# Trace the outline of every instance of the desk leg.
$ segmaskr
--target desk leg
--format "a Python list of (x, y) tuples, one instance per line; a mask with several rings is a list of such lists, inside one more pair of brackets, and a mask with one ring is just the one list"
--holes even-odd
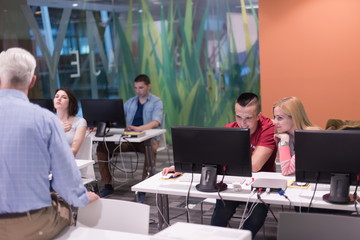
[(156, 195), (157, 199), (158, 215), (158, 230), (161, 230), (169, 226), (169, 208), (168, 199), (168, 195), (164, 194), (158, 194)]
[(147, 163), (147, 173), (148, 177), (153, 176), (155, 173), (155, 162), (153, 150), (152, 145), (152, 139), (149, 139), (144, 142), (145, 148), (145, 160)]

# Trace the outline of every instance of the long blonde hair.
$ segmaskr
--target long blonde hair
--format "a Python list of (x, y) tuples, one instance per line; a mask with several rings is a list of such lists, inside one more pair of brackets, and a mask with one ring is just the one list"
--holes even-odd
[(295, 129), (299, 130), (303, 130), (320, 129), (320, 128), (312, 124), (307, 115), (304, 107), (302, 103), (298, 98), (293, 96), (294, 97), (286, 97), (281, 99), (273, 105), (273, 111), (275, 107), (279, 107), (285, 114), (292, 118), (294, 125)]

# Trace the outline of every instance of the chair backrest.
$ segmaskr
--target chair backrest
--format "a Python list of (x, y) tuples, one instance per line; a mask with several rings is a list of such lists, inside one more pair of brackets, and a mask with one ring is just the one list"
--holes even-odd
[(325, 214), (284, 212), (280, 214), (280, 218), (278, 226), (277, 239), (280, 240), (287, 240), (320, 239), (334, 240), (343, 239), (358, 239), (360, 235), (360, 217), (335, 215), (329, 214)]
[(149, 218), (150, 206), (145, 204), (127, 201), (111, 199), (100, 199), (83, 208), (79, 208), (78, 212), (77, 221), (77, 226), (85, 227), (89, 227), (110, 230), (134, 233), (143, 234), (148, 234), (149, 230)]
[(86, 136), (79, 149), (75, 157), (77, 159), (88, 160), (92, 160), (92, 145), (93, 147), (92, 138), (90, 136)]
[(328, 119), (325, 129), (328, 130), (340, 130), (349, 129), (359, 130), (360, 126), (360, 120), (351, 120), (333, 119)]

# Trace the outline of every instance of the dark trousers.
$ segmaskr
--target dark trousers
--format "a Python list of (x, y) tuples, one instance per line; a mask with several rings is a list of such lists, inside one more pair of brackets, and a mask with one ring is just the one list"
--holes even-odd
[[(101, 177), (101, 182), (104, 184), (112, 184), (112, 176), (109, 169), (108, 161), (108, 157), (112, 157), (114, 150), (119, 145), (112, 142), (107, 142), (105, 147), (105, 143), (101, 142), (97, 145), (96, 153), (97, 157), (99, 166), (99, 170)], [(121, 152), (132, 152), (137, 151), (135, 152), (145, 153), (145, 143), (121, 143)], [(152, 151), (151, 153), (154, 160), (153, 164), (155, 167), (156, 157), (156, 153), (158, 146), (158, 141), (152, 139)], [(144, 179), (148, 176), (147, 172), (148, 164), (145, 160), (143, 170), (142, 179)], [(117, 149), (116, 152), (119, 153), (120, 149)]]
[[(219, 226), (226, 227), (228, 226), (229, 221), (236, 211), (236, 208), (241, 204), (245, 205), (245, 202), (231, 201), (225, 200), (225, 207), (221, 200), (217, 200), (215, 208), (212, 217), (211, 221), (211, 225), (215, 226)], [(263, 225), (267, 216), (268, 208), (265, 204), (259, 203), (254, 209), (252, 213), (247, 220), (243, 223), (243, 229), (251, 231), (253, 239), (256, 234)], [(250, 203), (248, 205), (248, 210), (252, 204)]]

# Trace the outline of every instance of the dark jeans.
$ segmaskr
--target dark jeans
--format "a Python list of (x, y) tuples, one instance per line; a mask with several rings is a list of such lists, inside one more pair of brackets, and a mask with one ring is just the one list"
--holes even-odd
[[(240, 204), (245, 205), (245, 202), (231, 201), (225, 200), (225, 208), (222, 200), (217, 200), (214, 212), (211, 221), (211, 225), (218, 226), (227, 227), (229, 221), (236, 211), (236, 209)], [(252, 238), (254, 238), (256, 234), (263, 225), (267, 216), (268, 208), (265, 204), (259, 203), (254, 209), (252, 213), (249, 218), (245, 221), (243, 225), (243, 229), (250, 230), (252, 234)], [(248, 209), (251, 207), (252, 203), (248, 203)]]

